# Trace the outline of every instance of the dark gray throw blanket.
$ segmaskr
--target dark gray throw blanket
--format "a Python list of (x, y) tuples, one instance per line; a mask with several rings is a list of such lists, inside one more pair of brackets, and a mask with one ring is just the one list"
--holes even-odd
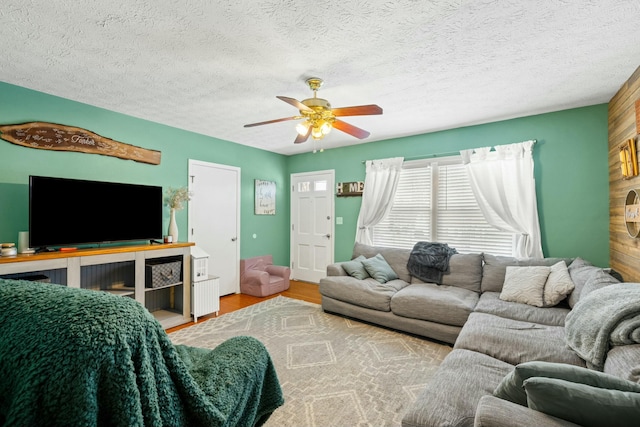
[(450, 258), (453, 254), (457, 254), (457, 250), (449, 247), (447, 243), (421, 242), (417, 242), (414, 246), (412, 250), (407, 264), (407, 268), (410, 274), (425, 282), (441, 284), (443, 273), (448, 272)]
[(262, 344), (252, 337), (234, 337), (212, 350), (184, 346), (174, 346), (160, 324), (143, 306), (132, 299), (95, 291), (50, 284), (0, 279), (0, 426), (147, 426), (168, 427), (205, 426), (209, 427), (254, 426), (263, 424), (272, 412), (283, 403), (283, 396), (271, 358)]
[(567, 316), (565, 322), (566, 342), (579, 356), (585, 360), (590, 368), (602, 371), (607, 353), (612, 346), (632, 344), (640, 344), (640, 283), (618, 283), (596, 290), (581, 298)]

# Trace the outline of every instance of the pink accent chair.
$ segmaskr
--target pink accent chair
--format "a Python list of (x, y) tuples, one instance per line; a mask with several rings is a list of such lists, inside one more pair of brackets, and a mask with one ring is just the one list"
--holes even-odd
[(240, 289), (241, 293), (259, 297), (262, 297), (278, 293), (288, 289), (290, 285), (290, 267), (273, 265), (272, 255), (266, 255), (240, 260)]

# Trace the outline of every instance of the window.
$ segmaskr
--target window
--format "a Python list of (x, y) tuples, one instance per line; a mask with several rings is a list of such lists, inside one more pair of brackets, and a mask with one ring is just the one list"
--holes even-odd
[(310, 182), (308, 181), (304, 181), (306, 182), (299, 182), (298, 185), (298, 192), (302, 193), (311, 191), (310, 186)]
[(417, 241), (436, 241), (445, 243), (463, 253), (487, 252), (496, 255), (512, 256), (514, 239), (513, 234), (497, 230), (486, 222), (470, 188), (468, 179), (460, 158), (456, 157), (404, 162), (390, 215), (373, 229), (373, 245), (411, 249)]
[[(311, 181), (298, 182), (298, 193), (312, 192), (310, 191), (322, 192), (327, 190), (327, 180), (321, 180), (317, 181), (309, 182)], [(312, 183), (313, 185), (313, 190), (312, 187)]]
[(314, 181), (314, 191), (326, 191), (327, 189), (327, 182), (326, 180), (322, 180), (320, 181)]

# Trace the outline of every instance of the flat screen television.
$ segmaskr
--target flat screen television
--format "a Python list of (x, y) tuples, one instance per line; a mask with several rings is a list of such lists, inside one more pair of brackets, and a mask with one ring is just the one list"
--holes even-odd
[(36, 248), (103, 243), (162, 239), (162, 220), (163, 204), (161, 187), (144, 185), (36, 176), (30, 176), (29, 191), (29, 233), (30, 247)]

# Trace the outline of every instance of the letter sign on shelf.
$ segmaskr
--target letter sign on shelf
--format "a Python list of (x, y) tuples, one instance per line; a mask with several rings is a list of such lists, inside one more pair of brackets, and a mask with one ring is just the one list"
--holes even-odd
[(337, 191), (336, 195), (339, 197), (358, 196), (362, 196), (364, 188), (364, 181), (359, 181), (355, 182), (341, 182), (337, 184)]

